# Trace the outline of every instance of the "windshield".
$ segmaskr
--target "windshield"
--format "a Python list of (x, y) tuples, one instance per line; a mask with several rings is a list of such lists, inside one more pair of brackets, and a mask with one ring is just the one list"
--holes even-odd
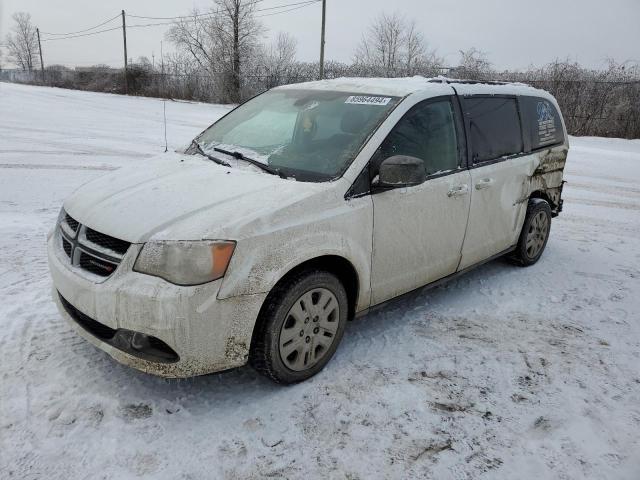
[(326, 181), (340, 176), (351, 163), (364, 144), (399, 101), (398, 97), (389, 97), (374, 95), (359, 95), (341, 92), (281, 89), (267, 92), (245, 103), (221, 119), (196, 139), (204, 152), (219, 157), (221, 151), (236, 153), (235, 158), (246, 157), (268, 165), (284, 175), (303, 181)]

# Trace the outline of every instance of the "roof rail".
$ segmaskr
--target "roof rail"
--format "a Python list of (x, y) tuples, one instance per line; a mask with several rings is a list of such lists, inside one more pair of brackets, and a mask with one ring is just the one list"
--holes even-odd
[(445, 77), (436, 77), (428, 80), (428, 82), (433, 83), (458, 84), (477, 84), (500, 85), (510, 85), (514, 84), (513, 82), (495, 81), (481, 80), (459, 79), (453, 79)]

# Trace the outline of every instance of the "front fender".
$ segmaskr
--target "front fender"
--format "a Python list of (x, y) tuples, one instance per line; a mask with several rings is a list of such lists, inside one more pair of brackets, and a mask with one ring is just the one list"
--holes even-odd
[(291, 270), (307, 261), (328, 255), (342, 257), (351, 263), (357, 273), (360, 287), (356, 307), (356, 311), (368, 308), (370, 300), (370, 276), (372, 245), (373, 213), (370, 196), (356, 199), (342, 200), (335, 208), (322, 212), (321, 219), (316, 216), (302, 217), (300, 222), (289, 223), (281, 228), (277, 228), (239, 241), (218, 295), (220, 299), (241, 295), (251, 295), (259, 293), (267, 293)]

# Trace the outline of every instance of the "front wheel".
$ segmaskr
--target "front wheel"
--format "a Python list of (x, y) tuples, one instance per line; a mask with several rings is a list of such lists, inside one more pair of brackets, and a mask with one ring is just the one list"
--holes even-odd
[(337, 277), (326, 271), (311, 270), (297, 273), (287, 278), (277, 285), (267, 298), (265, 307), (259, 319), (250, 354), (250, 363), (257, 371), (282, 384), (296, 383), (305, 380), (318, 373), (329, 361), (335, 352), (343, 336), (348, 314), (348, 299), (345, 289)]
[(517, 246), (510, 258), (517, 264), (523, 266), (529, 266), (535, 264), (541, 256), (546, 246), (549, 236), (552, 216), (550, 206), (548, 202), (542, 199), (530, 199), (528, 205), (527, 212)]

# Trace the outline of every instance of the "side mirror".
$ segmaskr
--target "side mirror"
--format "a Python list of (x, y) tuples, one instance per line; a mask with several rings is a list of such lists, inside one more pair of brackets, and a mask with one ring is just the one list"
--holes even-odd
[(423, 160), (415, 157), (398, 155), (385, 159), (380, 166), (379, 175), (379, 180), (376, 187), (382, 189), (386, 189), (415, 186), (426, 182), (426, 173)]

